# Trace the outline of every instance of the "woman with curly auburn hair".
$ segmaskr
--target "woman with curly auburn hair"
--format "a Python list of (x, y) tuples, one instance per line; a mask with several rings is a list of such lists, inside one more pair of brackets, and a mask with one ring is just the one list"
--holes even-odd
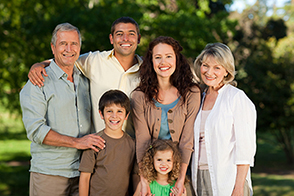
[[(140, 69), (140, 84), (134, 91), (131, 96), (131, 100), (133, 112), (133, 120), (135, 128), (136, 138), (136, 150), (137, 160), (140, 168), (145, 150), (151, 142), (157, 139), (167, 139), (179, 143), (179, 147), (181, 154), (181, 162), (180, 173), (175, 185), (179, 192), (180, 196), (184, 189), (184, 183), (187, 169), (193, 149), (193, 126), (200, 104), (200, 90), (198, 86), (194, 81), (194, 77), (190, 65), (185, 57), (181, 54), (182, 48), (179, 42), (170, 37), (160, 36), (151, 42)], [(146, 179), (141, 175), (142, 195), (145, 195), (150, 192), (147, 185)]]

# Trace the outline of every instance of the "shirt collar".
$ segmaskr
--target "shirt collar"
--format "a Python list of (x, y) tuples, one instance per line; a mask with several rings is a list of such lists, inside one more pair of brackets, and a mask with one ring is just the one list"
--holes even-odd
[[(52, 60), (49, 66), (55, 74), (57, 78), (67, 77), (67, 74), (56, 64), (54, 60)], [(73, 72), (74, 76), (76, 74), (81, 74), (81, 73), (75, 65), (74, 64)]]
[[(138, 69), (141, 65), (143, 61), (141, 57), (139, 55), (135, 54), (135, 58), (137, 58), (138, 63), (137, 63), (131, 67), (135, 67), (136, 64), (138, 66)], [(114, 49), (113, 49), (109, 51), (109, 55), (107, 57), (108, 59), (112, 58), (116, 58), (114, 55)]]
[[(224, 84), (224, 86), (218, 90), (218, 93), (221, 94), (228, 86), (229, 85), (231, 84)], [(207, 87), (203, 92), (204, 97), (206, 95)]]

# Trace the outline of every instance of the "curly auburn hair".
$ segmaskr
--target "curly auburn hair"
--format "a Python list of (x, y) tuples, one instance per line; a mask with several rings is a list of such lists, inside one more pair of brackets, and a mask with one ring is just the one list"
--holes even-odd
[(170, 84), (177, 88), (180, 94), (183, 98), (183, 103), (185, 100), (186, 94), (190, 91), (193, 86), (198, 86), (194, 81), (195, 78), (191, 70), (191, 67), (188, 61), (185, 57), (181, 52), (183, 49), (179, 42), (171, 37), (165, 36), (160, 36), (155, 39), (149, 43), (149, 46), (144, 58), (143, 62), (139, 69), (140, 77), (140, 83), (136, 90), (140, 90), (145, 94), (146, 100), (152, 102), (153, 98), (158, 101), (158, 82), (157, 75), (153, 67), (153, 48), (160, 43), (165, 44), (172, 46), (176, 56), (176, 67), (174, 73), (170, 76)]
[(154, 158), (155, 154), (159, 151), (171, 150), (173, 153), (173, 166), (172, 170), (168, 173), (169, 177), (168, 178), (168, 183), (172, 185), (174, 182), (179, 176), (180, 171), (181, 155), (178, 146), (178, 142), (174, 142), (170, 140), (161, 140), (159, 139), (152, 142), (152, 144), (147, 148), (142, 161), (142, 165), (140, 169), (140, 172), (143, 177), (147, 179), (149, 183), (157, 179), (157, 172), (154, 167)]

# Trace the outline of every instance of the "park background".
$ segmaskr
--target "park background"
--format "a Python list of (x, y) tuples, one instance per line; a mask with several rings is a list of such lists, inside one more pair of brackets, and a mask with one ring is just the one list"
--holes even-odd
[(63, 22), (69, 22), (79, 28), (83, 36), (82, 53), (98, 50), (108, 50), (113, 48), (108, 39), (112, 22), (122, 16), (131, 16), (139, 23), (142, 38), (137, 50), (137, 54), (144, 55), (149, 42), (158, 36), (163, 35), (170, 36), (178, 40), (184, 48), (183, 52), (192, 63), (197, 56), (207, 43), (220, 42), (228, 44), (234, 54), (236, 66), (238, 73), (236, 77), (239, 88), (243, 89), (254, 103), (258, 112), (257, 133), (257, 153), (255, 159), (255, 166), (252, 170), (253, 187), (255, 195), (286, 196), (294, 195), (294, 26), (294, 1), (271, 1), (261, 0), (253, 1), (237, 0), (70, 0), (1, 0), (0, 5), (0, 195), (8, 195), (27, 196), (29, 179), (30, 142), (26, 137), (25, 130), (21, 121), (21, 113), (18, 94), (28, 78), (27, 75), (31, 64), (53, 57), (50, 47), (51, 33), (56, 25)]

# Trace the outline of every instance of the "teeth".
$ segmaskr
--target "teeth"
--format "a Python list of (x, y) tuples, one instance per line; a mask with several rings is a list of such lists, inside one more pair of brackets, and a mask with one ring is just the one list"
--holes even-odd
[(69, 55), (63, 54), (63, 56), (69, 57), (73, 57), (75, 55), (71, 54), (73, 55)]
[(120, 123), (119, 122), (119, 121), (109, 121), (114, 124)]
[(129, 47), (131, 45), (129, 44), (122, 44), (121, 46), (125, 47)]
[(165, 67), (163, 68), (159, 68), (159, 69), (164, 71), (169, 69), (169, 67)]

